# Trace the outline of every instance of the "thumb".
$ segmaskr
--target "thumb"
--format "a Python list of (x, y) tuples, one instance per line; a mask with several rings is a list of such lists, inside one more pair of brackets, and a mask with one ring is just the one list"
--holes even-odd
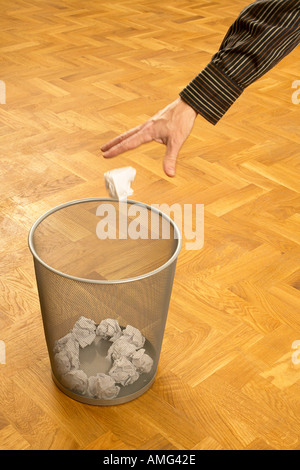
[(175, 146), (169, 144), (168, 143), (166, 152), (163, 163), (163, 168), (166, 174), (171, 177), (175, 176), (176, 168), (176, 162), (178, 155), (179, 149), (175, 148)]

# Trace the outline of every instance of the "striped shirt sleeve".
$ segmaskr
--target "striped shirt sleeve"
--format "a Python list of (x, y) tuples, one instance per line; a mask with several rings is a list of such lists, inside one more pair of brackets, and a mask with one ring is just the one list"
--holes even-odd
[(186, 102), (197, 112), (213, 124), (216, 124), (242, 93), (244, 89), (263, 75), (294, 49), (300, 42), (300, 0), (257, 0), (244, 8), (234, 23), (230, 27), (221, 44), (218, 52), (214, 54), (210, 62), (180, 93), (181, 98)]

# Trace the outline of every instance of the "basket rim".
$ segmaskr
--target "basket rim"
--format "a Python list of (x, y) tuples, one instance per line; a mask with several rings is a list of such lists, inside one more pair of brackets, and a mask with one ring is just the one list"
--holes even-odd
[[(71, 280), (93, 284), (121, 284), (136, 281), (150, 277), (162, 271), (172, 264), (177, 258), (182, 246), (182, 235), (176, 223), (166, 214), (160, 210), (145, 203), (129, 199), (118, 201), (120, 200), (107, 197), (92, 197), (88, 198), (77, 199), (58, 205), (47, 211), (34, 222), (29, 232), (28, 239), (28, 246), (35, 260), (37, 261), (49, 270), (56, 274)], [(173, 255), (163, 264), (156, 269), (138, 276), (122, 279), (110, 280), (88, 279), (70, 275), (54, 268), (45, 262), (36, 252), (33, 241), (34, 233), (39, 224), (49, 216), (55, 212), (69, 206), (92, 201), (97, 201), (102, 202), (106, 201), (115, 202), (125, 202), (128, 204), (135, 204), (157, 213), (167, 220), (173, 227), (176, 235), (177, 245)]]

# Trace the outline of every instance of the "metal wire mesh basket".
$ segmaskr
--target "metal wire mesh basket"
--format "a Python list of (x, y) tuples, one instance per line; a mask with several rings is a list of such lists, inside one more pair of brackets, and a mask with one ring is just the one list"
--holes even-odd
[(145, 204), (130, 200), (121, 202), (106, 198), (89, 198), (69, 202), (54, 208), (39, 218), (32, 227), (29, 234), (29, 246), (33, 257), (45, 335), (54, 382), (67, 395), (81, 402), (97, 405), (112, 405), (124, 403), (138, 397), (152, 385), (156, 374), (164, 333), (176, 264), (182, 241), (179, 229), (170, 217), (159, 210)]

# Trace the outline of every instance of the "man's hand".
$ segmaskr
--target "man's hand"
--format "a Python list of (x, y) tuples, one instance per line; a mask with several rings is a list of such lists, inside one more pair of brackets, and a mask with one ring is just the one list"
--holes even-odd
[(149, 142), (154, 141), (166, 145), (166, 152), (163, 163), (164, 172), (169, 176), (175, 176), (176, 159), (183, 144), (191, 132), (196, 118), (197, 114), (191, 107), (180, 98), (179, 98), (156, 114), (143, 124), (134, 128), (115, 138), (104, 145), (101, 149), (105, 158), (110, 158)]

